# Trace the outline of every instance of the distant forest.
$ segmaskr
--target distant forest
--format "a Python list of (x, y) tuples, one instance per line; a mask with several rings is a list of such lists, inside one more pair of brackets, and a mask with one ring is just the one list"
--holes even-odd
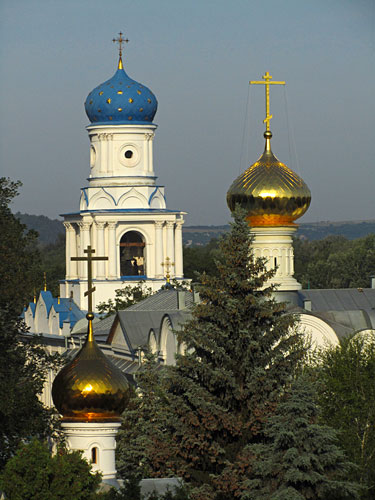
[[(297, 236), (294, 241), (295, 265), (295, 276), (304, 288), (366, 288), (370, 286), (370, 276), (375, 274), (375, 221), (358, 222), (301, 224)], [(39, 291), (43, 285), (43, 272), (46, 272), (48, 289), (56, 296), (59, 292), (59, 281), (65, 277), (65, 235), (61, 221), (53, 220), (43, 216), (16, 214), (28, 228), (36, 230), (39, 234), (40, 271), (34, 287)], [(197, 226), (184, 228), (184, 276), (195, 281), (199, 280), (198, 273), (206, 272), (210, 274), (216, 274), (215, 260), (220, 260), (218, 249), (218, 237), (227, 230), (228, 226)]]
[[(298, 237), (303, 240), (320, 240), (330, 236), (342, 236), (350, 240), (364, 237), (370, 234), (375, 234), (375, 218), (374, 220), (351, 222), (327, 222), (305, 223), (300, 224), (298, 231)], [(33, 229), (37, 231), (39, 235), (39, 240), (42, 245), (55, 243), (60, 233), (64, 234), (64, 228), (61, 220), (51, 219), (42, 215), (41, 216), (17, 213), (16, 215), (29, 229)], [(183, 226), (183, 242), (185, 246), (190, 247), (207, 245), (211, 239), (218, 237), (230, 228), (227, 224), (222, 226)]]

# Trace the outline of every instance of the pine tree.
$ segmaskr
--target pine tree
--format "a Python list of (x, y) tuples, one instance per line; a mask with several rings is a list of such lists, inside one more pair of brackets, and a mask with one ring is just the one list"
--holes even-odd
[(353, 468), (353, 464), (349, 463), (343, 452), (337, 445), (337, 432), (327, 426), (318, 425), (318, 408), (315, 401), (316, 396), (311, 385), (307, 379), (299, 378), (295, 382), (278, 407), (275, 415), (270, 418), (265, 427), (267, 442), (249, 447), (257, 458), (252, 477), (247, 483), (249, 492), (243, 499), (270, 500), (331, 500), (353, 500), (357, 498), (360, 490), (358, 485), (349, 482), (345, 479)]
[[(132, 414), (125, 412), (124, 419), (132, 434), (122, 431), (119, 445), (122, 461), (137, 467), (134, 450), (140, 444), (142, 448), (142, 461), (155, 476), (175, 475), (182, 478), (193, 486), (192, 495), (193, 500), (225, 500), (252, 498), (262, 485), (262, 478), (257, 476), (257, 455), (252, 446), (265, 444), (272, 446), (266, 431), (267, 425), (288, 391), (298, 368), (304, 360), (305, 350), (293, 316), (286, 313), (284, 305), (276, 302), (272, 297), (273, 287), (266, 284), (275, 271), (266, 269), (263, 259), (255, 259), (250, 250), (251, 236), (242, 212), (236, 210), (231, 231), (220, 243), (221, 260), (217, 263), (218, 274), (214, 276), (202, 275), (201, 280), (200, 295), (202, 302), (193, 309), (191, 319), (178, 334), (178, 339), (185, 347), (185, 355), (177, 356), (176, 366), (165, 367), (157, 372), (154, 367), (153, 387), (157, 386), (154, 378), (159, 372), (158, 393), (152, 390), (144, 373), (138, 380), (141, 396), (136, 403), (137, 411)], [(127, 453), (126, 446), (132, 441), (132, 453)], [(249, 479), (256, 479), (255, 483), (249, 483)]]

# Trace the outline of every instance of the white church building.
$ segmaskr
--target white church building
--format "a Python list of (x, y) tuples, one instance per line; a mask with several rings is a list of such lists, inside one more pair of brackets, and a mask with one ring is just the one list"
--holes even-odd
[[(32, 334), (42, 334), (46, 345), (51, 351), (74, 352), (80, 347), (87, 323), (84, 317), (87, 310), (87, 264), (70, 258), (84, 258), (86, 247), (91, 246), (98, 258), (104, 256), (109, 259), (95, 261), (93, 267), (93, 310), (98, 303), (114, 297), (117, 288), (142, 281), (156, 293), (142, 302), (103, 320), (96, 318), (93, 322), (93, 334), (102, 351), (131, 379), (141, 362), (143, 351), (149, 349), (157, 353), (161, 363), (172, 364), (179, 348), (174, 332), (190, 317), (192, 307), (199, 299), (197, 293), (172, 289), (159, 291), (167, 275), (178, 282), (183, 279), (182, 226), (184, 222), (184, 212), (167, 209), (164, 188), (156, 183), (152, 148), (156, 127), (153, 121), (157, 108), (157, 99), (148, 88), (132, 79), (125, 72), (120, 51), (118, 66), (113, 77), (96, 87), (87, 97), (85, 107), (90, 123), (87, 128), (90, 141), (90, 168), (87, 187), (81, 190), (79, 210), (64, 214), (66, 233), (66, 276), (61, 285), (61, 298), (55, 298), (45, 290), (25, 308), (24, 319)], [(265, 149), (260, 158), (235, 180), (228, 192), (228, 204), (231, 210), (237, 202), (247, 208), (249, 225), (254, 236), (254, 256), (265, 257), (269, 266), (277, 269), (273, 282), (278, 284), (277, 299), (289, 303), (289, 309), (299, 317), (301, 328), (316, 346), (337, 345), (343, 336), (355, 333), (375, 332), (375, 283), (371, 288), (356, 290), (304, 290), (294, 277), (294, 261), (292, 239), (298, 228), (295, 222), (309, 207), (311, 194), (303, 180), (276, 158), (271, 149), (269, 103), (266, 113)], [(51, 404), (51, 375), (44, 397), (45, 404)], [(269, 84), (270, 76), (267, 72), (262, 83)]]

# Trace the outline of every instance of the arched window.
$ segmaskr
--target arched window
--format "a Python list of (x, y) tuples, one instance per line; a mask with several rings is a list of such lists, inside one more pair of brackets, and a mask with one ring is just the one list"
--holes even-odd
[(91, 450), (91, 461), (93, 464), (97, 464), (98, 462), (98, 449), (97, 447), (93, 447)]
[(121, 276), (145, 276), (145, 243), (141, 234), (135, 231), (129, 231), (123, 235), (120, 241), (120, 260)]

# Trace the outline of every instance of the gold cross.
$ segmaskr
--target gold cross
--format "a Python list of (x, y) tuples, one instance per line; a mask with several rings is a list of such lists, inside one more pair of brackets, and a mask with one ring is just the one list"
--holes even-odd
[(44, 283), (43, 285), (43, 289), (46, 293), (47, 289), (47, 283), (46, 276), (46, 272), (44, 272), (43, 275), (43, 279)]
[(173, 261), (172, 263), (171, 260), (169, 257), (166, 257), (165, 262), (161, 263), (162, 266), (166, 268), (166, 279), (167, 283), (170, 283), (170, 268), (175, 265)]
[(126, 38), (125, 40), (122, 36), (124, 34), (121, 32), (119, 32), (119, 37), (117, 38), (113, 38), (113, 40), (111, 40), (115, 43), (118, 43), (119, 47), (119, 56), (121, 60), (122, 54), (122, 45), (123, 43), (127, 43), (130, 41)]
[(71, 257), (71, 261), (83, 261), (87, 262), (88, 270), (88, 288), (84, 295), (84, 296), (88, 296), (88, 313), (92, 313), (92, 295), (96, 288), (92, 286), (92, 261), (108, 260), (108, 257), (93, 257), (95, 250), (89, 245), (84, 251), (87, 255), (87, 257)]
[(269, 85), (285, 85), (285, 81), (269, 81), (273, 78), (272, 77), (267, 70), (264, 76), (261, 77), (265, 80), (263, 81), (249, 81), (250, 85), (255, 84), (261, 84), (265, 85), (266, 110), (266, 117), (263, 121), (263, 123), (266, 123), (266, 131), (270, 131), (270, 121), (273, 117), (270, 113), (270, 100)]

